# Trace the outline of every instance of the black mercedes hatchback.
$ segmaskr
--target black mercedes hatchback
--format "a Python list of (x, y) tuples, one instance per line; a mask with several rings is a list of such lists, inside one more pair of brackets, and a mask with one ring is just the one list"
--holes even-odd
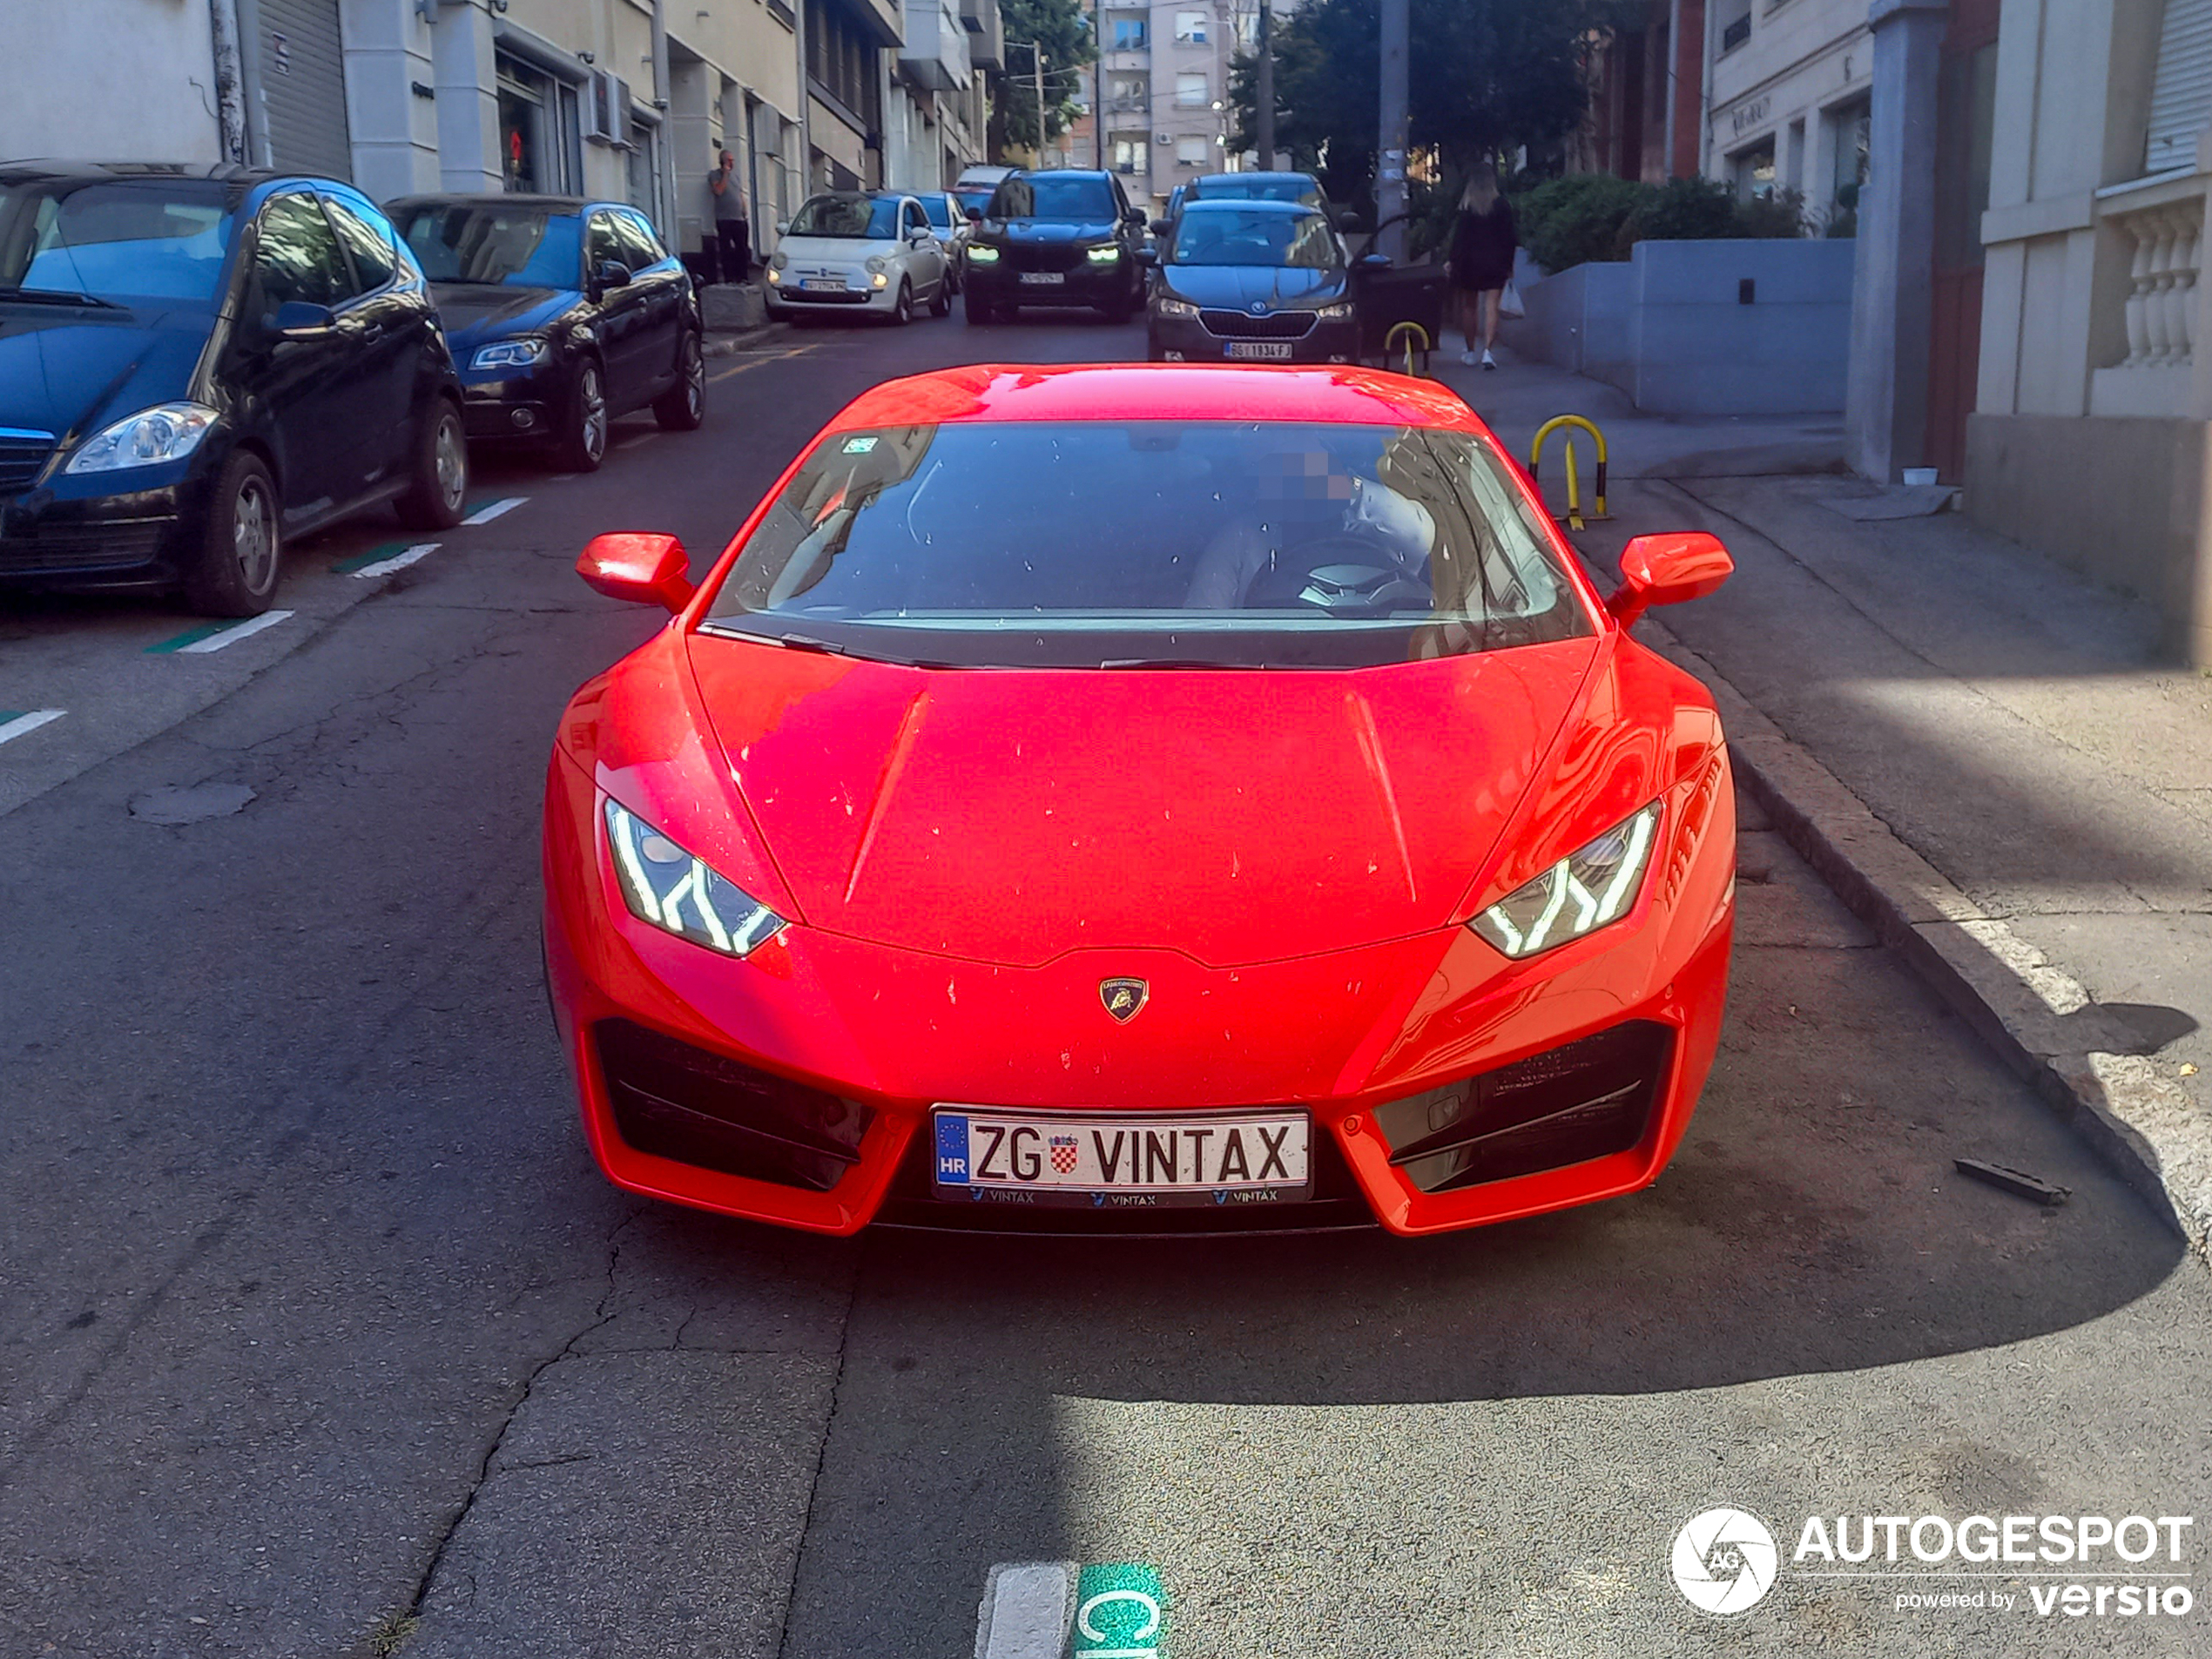
[(219, 166), (30, 162), (0, 164), (0, 586), (176, 589), (206, 615), (253, 616), (272, 604), (289, 540), (388, 502), (411, 529), (441, 529), (458, 523), (469, 480), (460, 390), (438, 315), (420, 269), (375, 206), (344, 184)]

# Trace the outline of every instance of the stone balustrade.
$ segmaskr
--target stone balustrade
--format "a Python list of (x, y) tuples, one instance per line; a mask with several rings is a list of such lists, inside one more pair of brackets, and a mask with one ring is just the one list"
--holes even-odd
[(2118, 367), (2128, 370), (2187, 368), (2192, 361), (2204, 217), (2204, 199), (2199, 197), (2113, 215), (2110, 221), (2134, 243), (2125, 306), (2127, 354)]

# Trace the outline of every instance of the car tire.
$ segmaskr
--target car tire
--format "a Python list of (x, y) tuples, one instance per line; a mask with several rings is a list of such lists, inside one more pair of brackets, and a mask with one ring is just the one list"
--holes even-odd
[(395, 504), (402, 526), (412, 530), (445, 529), (456, 525), (462, 517), (469, 476), (469, 458), (461, 410), (456, 403), (442, 395), (435, 400), (418, 435), (409, 486)]
[(572, 375), (564, 404), (562, 433), (556, 448), (556, 463), (561, 469), (573, 473), (593, 473), (602, 465), (607, 450), (610, 422), (601, 368), (597, 360), (587, 356), (580, 360)]
[(929, 305), (929, 313), (934, 317), (941, 318), (948, 315), (952, 307), (953, 293), (951, 278), (948, 273), (941, 276)]
[(970, 289), (964, 296), (964, 310), (967, 322), (971, 325), (988, 325), (997, 320), (995, 306), (985, 295)]
[(902, 276), (889, 317), (890, 323), (895, 327), (904, 327), (914, 320), (914, 301), (912, 284), (908, 279)]
[(660, 429), (670, 431), (690, 431), (698, 429), (704, 423), (705, 374), (702, 338), (698, 334), (687, 333), (679, 351), (680, 373), (678, 381), (653, 403), (653, 413)]
[(279, 585), (281, 560), (281, 508), (273, 477), (264, 461), (250, 451), (239, 450), (227, 461), (211, 494), (198, 555), (183, 582), (185, 602), (199, 614), (221, 617), (245, 617), (260, 615), (269, 608)]

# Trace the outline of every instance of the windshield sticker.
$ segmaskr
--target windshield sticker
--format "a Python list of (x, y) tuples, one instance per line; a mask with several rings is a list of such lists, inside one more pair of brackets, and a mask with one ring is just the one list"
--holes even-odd
[(869, 435), (851, 437), (846, 440), (842, 447), (842, 452), (848, 455), (865, 454), (873, 450), (878, 442), (876, 437)]

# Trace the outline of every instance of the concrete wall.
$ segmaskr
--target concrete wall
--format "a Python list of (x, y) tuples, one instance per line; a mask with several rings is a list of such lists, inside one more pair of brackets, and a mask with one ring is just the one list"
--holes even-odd
[(7, 0), (0, 5), (0, 159), (35, 157), (213, 162), (221, 158), (208, 0), (71, 0), (65, 4)]
[[(1620, 387), (1645, 411), (1684, 415), (1791, 414), (1837, 411), (1843, 408), (1851, 309), (1853, 250), (1849, 240), (1733, 240), (1639, 242), (1629, 263), (1583, 265), (1523, 287), (1527, 319), (1514, 327), (1514, 341), (1534, 355)], [(1740, 284), (1752, 283), (1750, 303), (1743, 302)]]

